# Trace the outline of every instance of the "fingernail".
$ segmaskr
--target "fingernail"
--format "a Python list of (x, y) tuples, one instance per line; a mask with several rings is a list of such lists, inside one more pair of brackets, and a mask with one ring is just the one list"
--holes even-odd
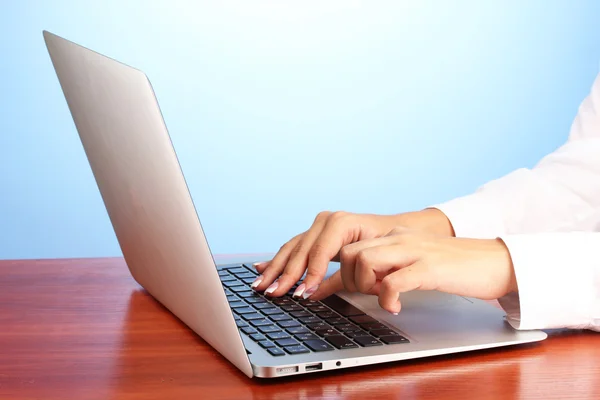
[(399, 313), (397, 312), (392, 312), (393, 315), (399, 315)]
[(301, 297), (304, 292), (306, 288), (305, 284), (303, 283), (300, 285), (299, 285), (293, 294), (293, 297)]
[(251, 285), (251, 288), (256, 288), (262, 282), (263, 278), (262, 274), (261, 276), (260, 274), (254, 281)]
[(274, 292), (277, 289), (279, 285), (277, 281), (273, 283), (265, 290), (266, 295), (267, 294), (270, 294)]
[(302, 296), (303, 299), (307, 299), (312, 295), (318, 290), (318, 286), (315, 286), (310, 288), (305, 291), (304, 292)]
[(263, 264), (265, 264), (265, 262), (255, 262), (254, 264), (253, 262), (253, 267), (256, 268), (262, 265)]

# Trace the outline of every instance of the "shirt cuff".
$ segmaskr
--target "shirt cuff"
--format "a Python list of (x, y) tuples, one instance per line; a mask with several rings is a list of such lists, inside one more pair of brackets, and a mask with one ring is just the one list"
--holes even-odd
[(450, 222), (454, 230), (456, 237), (481, 238), (494, 239), (504, 234), (505, 229), (500, 210), (486, 194), (482, 192), (477, 192), (473, 194), (457, 198), (447, 202), (429, 207), (437, 209), (446, 215)]
[(509, 251), (513, 262), (519, 293), (511, 293), (497, 300), (507, 314), (507, 320), (515, 329), (522, 330), (563, 328), (578, 329), (597, 329), (598, 315), (598, 294), (595, 285), (595, 267), (600, 261), (596, 250), (600, 247), (600, 235), (596, 233), (574, 232), (576, 233), (555, 233), (528, 235), (508, 235), (502, 238)]

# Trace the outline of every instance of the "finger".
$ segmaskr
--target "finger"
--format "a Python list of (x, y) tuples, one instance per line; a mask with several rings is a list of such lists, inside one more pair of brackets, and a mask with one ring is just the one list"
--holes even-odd
[(269, 261), (262, 272), (251, 285), (253, 289), (260, 291), (265, 290), (282, 272), (290, 256), (292, 250), (302, 238), (304, 234), (299, 234), (283, 245), (271, 261)]
[[(307, 266), (309, 251), (323, 230), (330, 214), (329, 212), (323, 212), (318, 214), (309, 230), (304, 234), (302, 238), (291, 251), (289, 258), (281, 274), (278, 279), (278, 284), (276, 288), (271, 291), (267, 289), (266, 293), (271, 296), (276, 297), (287, 293), (292, 286), (299, 281), (306, 270)], [(294, 296), (301, 296), (306, 288), (302, 283), (295, 291)]]
[(311, 297), (312, 300), (318, 301), (323, 299), (331, 295), (344, 289), (344, 285), (342, 281), (340, 269), (330, 277), (322, 282), (318, 289)]
[(394, 314), (398, 314), (401, 309), (401, 304), (399, 298), (399, 294), (415, 290), (434, 290), (436, 286), (435, 279), (430, 270), (424, 263), (418, 261), (411, 265), (401, 269), (385, 277), (381, 282), (379, 294), (379, 303), (382, 308)]
[(363, 240), (355, 243), (349, 244), (343, 247), (340, 252), (340, 266), (341, 276), (345, 289), (351, 292), (359, 291), (359, 290), (355, 282), (356, 272), (355, 273), (357, 255), (362, 251), (368, 248), (395, 244), (400, 239), (394, 235), (389, 237), (386, 237)]
[(263, 272), (268, 266), (270, 261), (266, 261), (262, 262), (257, 262), (253, 264), (253, 266), (259, 274)]
[[(341, 274), (339, 270), (330, 277), (322, 282), (318, 289), (311, 297), (312, 300), (319, 301), (345, 289), (344, 285), (341, 278)], [(379, 294), (380, 281), (378, 281), (373, 287), (372, 291), (365, 294), (375, 295)]]
[[(374, 287), (378, 281), (382, 281), (385, 277), (397, 270), (412, 264), (418, 259), (418, 257), (415, 250), (402, 244), (397, 244), (383, 245), (366, 248), (359, 251), (356, 257), (353, 281), (359, 292), (364, 293), (371, 293)], [(387, 240), (382, 240), (382, 242), (390, 242)]]
[(340, 251), (342, 247), (359, 239), (360, 235), (360, 224), (356, 223), (356, 216), (339, 213), (333, 213), (329, 217), (323, 230), (311, 248), (308, 257), (308, 263), (306, 276), (303, 282), (305, 289), (302, 297), (307, 298), (316, 292), (326, 273), (329, 263)]

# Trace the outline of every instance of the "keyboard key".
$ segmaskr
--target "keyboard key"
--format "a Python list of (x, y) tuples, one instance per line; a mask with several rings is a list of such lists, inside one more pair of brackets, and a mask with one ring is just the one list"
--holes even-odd
[(343, 332), (345, 335), (351, 338), (362, 336), (367, 336), (372, 337), (370, 334), (365, 331), (361, 330), (357, 330), (359, 331), (351, 331)]
[(308, 299), (298, 299), (297, 302), (305, 307), (310, 307), (319, 305), (323, 305), (319, 303), (319, 302)]
[(259, 319), (251, 320), (249, 322), (252, 326), (259, 327), (263, 326), (272, 325), (272, 323), (270, 320), (263, 318)]
[(290, 312), (290, 314), (293, 318), (297, 318), (308, 317), (312, 315), (308, 312), (303, 310), (301, 311), (294, 311)]
[(253, 274), (246, 271), (245, 273), (237, 274), (235, 274), (238, 279), (244, 279), (248, 278), (252, 280), (253, 281), (257, 277)]
[(240, 283), (239, 285), (232, 286), (228, 286), (229, 290), (230, 290), (235, 293), (237, 293), (251, 290), (248, 286)]
[(280, 305), (293, 304), (293, 302), (290, 298), (284, 297), (279, 297), (281, 298), (276, 298), (272, 300), (273, 304)]
[(349, 303), (345, 300), (336, 295), (332, 295), (322, 300), (321, 302), (340, 314), (347, 317), (351, 316), (355, 316), (364, 315), (364, 312), (363, 312)]
[(380, 340), (387, 344), (406, 343), (410, 343), (408, 342), (410, 341), (402, 336), (399, 335), (395, 336), (383, 336), (379, 337)]
[(280, 356), (285, 355), (285, 352), (282, 350), (276, 347), (271, 347), (266, 350), (272, 355), (275, 356)]
[(254, 308), (250, 307), (245, 307), (241, 308), (237, 308), (233, 310), (235, 313), (240, 315), (254, 313), (257, 311)]
[(373, 330), (388, 329), (390, 328), (381, 323), (377, 322), (374, 322), (370, 323), (364, 323), (360, 326), (366, 330), (372, 331)]
[(295, 320), (287, 320), (283, 321), (278, 321), (277, 324), (283, 328), (289, 328), (299, 326), (301, 325), (300, 322), (299, 322)]
[(328, 320), (329, 319), (339, 318), (339, 316), (337, 313), (331, 312), (320, 312), (322, 313), (318, 313), (317, 316), (322, 319)]
[(312, 333), (300, 333), (302, 334), (297, 334), (295, 335), (296, 339), (301, 340), (299, 341), (314, 340), (320, 340), (318, 336)]
[(241, 331), (248, 335), (250, 335), (258, 332), (253, 328), (248, 326), (247, 327), (243, 327), (242, 326)]
[(220, 279), (222, 283), (228, 282), (237, 281), (237, 280), (234, 276), (228, 275), (226, 276), (221, 276)]
[(260, 314), (256, 313), (253, 313), (249, 314), (242, 314), (242, 318), (248, 321), (251, 320), (258, 319), (262, 319), (265, 317)]
[(258, 329), (261, 332), (265, 334), (280, 332), (280, 328), (274, 325), (266, 325), (262, 326), (259, 326)]
[(275, 345), (275, 344), (268, 340), (264, 340), (257, 343), (264, 348), (274, 347)]
[(329, 312), (330, 310), (329, 308), (323, 305), (317, 304), (319, 305), (310, 306), (306, 308), (310, 309), (308, 310), (314, 313), (325, 312)]
[(297, 319), (304, 324), (309, 324), (320, 323), (321, 321), (318, 317), (314, 316), (309, 316), (311, 317), (305, 317)]
[(259, 341), (266, 340), (266, 337), (259, 333), (253, 333), (255, 334), (250, 334), (250, 338), (254, 341), (258, 342)]
[(298, 354), (309, 353), (310, 351), (303, 346), (299, 345), (297, 346), (285, 347), (284, 350), (290, 354)]
[(311, 340), (306, 340), (302, 343), (306, 346), (311, 350), (316, 351), (314, 352), (330, 351), (335, 349), (331, 346), (331, 345), (324, 341), (320, 339), (309, 339)]
[(355, 342), (364, 347), (380, 346), (383, 344), (380, 342), (376, 339), (370, 336), (358, 336), (354, 338)]
[(236, 279), (232, 277), (232, 279), (226, 281), (222, 281), (223, 285), (226, 287), (230, 288), (235, 287), (244, 287), (247, 285), (243, 285), (243, 283)]
[(341, 335), (336, 335), (332, 336), (329, 336), (325, 338), (327, 341), (337, 348), (340, 349), (356, 348), (359, 347), (358, 345), (353, 342), (349, 339)]
[(272, 307), (271, 307), (269, 308), (265, 308), (261, 309), (261, 312), (266, 315), (270, 315), (283, 313), (281, 312), (283, 311), (278, 308)]
[(246, 266), (244, 267), (246, 267), (246, 271), (248, 272), (245, 273), (249, 273), (255, 276), (259, 275), (258, 274), (258, 273), (255, 268), (254, 269), (251, 265), (250, 267)]
[(268, 302), (265, 301), (265, 302), (254, 303), (253, 306), (257, 309), (263, 310), (264, 309), (272, 308), (272, 304)]
[(237, 301), (233, 302), (230, 302), (229, 304), (231, 309), (236, 308), (247, 307), (247, 304), (241, 301)]
[(308, 324), (307, 323), (307, 327), (312, 330), (314, 331), (320, 329), (328, 329), (332, 328), (331, 326), (323, 322), (318, 322), (320, 323)]
[(310, 333), (310, 332), (306, 327), (302, 326), (298, 326), (294, 327), (291, 327), (286, 329), (287, 331), (288, 332), (295, 335), (297, 334), (306, 333)]
[(226, 270), (220, 270), (219, 272), (218, 270), (218, 275), (221, 277), (229, 276), (230, 275), (228, 271)]
[(335, 325), (335, 328), (345, 333), (346, 332), (358, 331), (361, 330), (359, 327), (353, 324), (347, 323), (348, 324)]
[(372, 330), (368, 332), (373, 335), (378, 337), (385, 336), (400, 336), (399, 334), (394, 331), (387, 329), (380, 329), (376, 330)]
[(227, 295), (227, 299), (229, 303), (230, 302), (239, 301), (240, 300), (237, 296), (233, 295)]
[(247, 327), (248, 325), (245, 321), (239, 320), (240, 321), (236, 321), (236, 324), (238, 328), (240, 328)]
[(256, 293), (250, 290), (249, 291), (239, 292), (237, 292), (237, 295), (242, 298), (251, 298), (257, 295), (256, 294)]
[(334, 329), (318, 329), (314, 332), (318, 335), (322, 337), (333, 336), (337, 336), (341, 333)]
[(230, 268), (229, 267), (228, 272), (233, 274), (235, 275), (249, 272), (247, 269), (241, 266), (238, 267)]
[(290, 320), (291, 318), (290, 316), (284, 313), (280, 314), (270, 315), (269, 317), (270, 319), (277, 322), (280, 321)]
[(250, 296), (243, 299), (248, 303), (253, 304), (256, 308), (260, 308), (258, 306), (258, 304), (269, 306), (270, 306), (270, 303), (259, 295), (258, 293), (256, 296)]
[(281, 308), (281, 309), (287, 312), (299, 311), (303, 311), (303, 308), (300, 306), (296, 304), (285, 304), (279, 307)]
[(296, 346), (300, 344), (295, 339), (289, 338), (284, 339), (276, 340), (275, 343), (279, 346), (283, 347), (292, 346)]
[(371, 317), (367, 315), (364, 315), (360, 316), (353, 316), (348, 319), (352, 322), (360, 325), (368, 323), (377, 323), (378, 321)]
[(267, 332), (267, 337), (271, 340), (275, 340), (284, 339), (290, 337), (290, 335), (285, 332), (281, 331), (276, 332), (268, 333)]
[(246, 284), (252, 284), (256, 278), (255, 276), (251, 276), (253, 277), (245, 278), (244, 278), (240, 280)]

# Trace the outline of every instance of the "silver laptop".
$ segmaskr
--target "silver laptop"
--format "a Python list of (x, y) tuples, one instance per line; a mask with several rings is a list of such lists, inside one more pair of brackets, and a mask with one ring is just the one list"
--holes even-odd
[[(136, 281), (149, 293), (247, 376), (269, 378), (331, 370), (539, 341), (547, 338), (543, 331), (516, 331), (508, 325), (501, 310), (483, 301), (435, 292), (413, 292), (401, 295), (403, 310), (397, 317), (381, 309), (373, 296), (339, 293), (319, 302), (292, 299), (291, 294), (273, 299), (251, 290), (250, 285), (256, 275), (251, 263), (216, 265), (199, 220), (150, 82), (143, 72), (45, 31), (44, 36), (48, 50), (129, 270)], [(204, 149), (197, 149), (200, 158)]]

